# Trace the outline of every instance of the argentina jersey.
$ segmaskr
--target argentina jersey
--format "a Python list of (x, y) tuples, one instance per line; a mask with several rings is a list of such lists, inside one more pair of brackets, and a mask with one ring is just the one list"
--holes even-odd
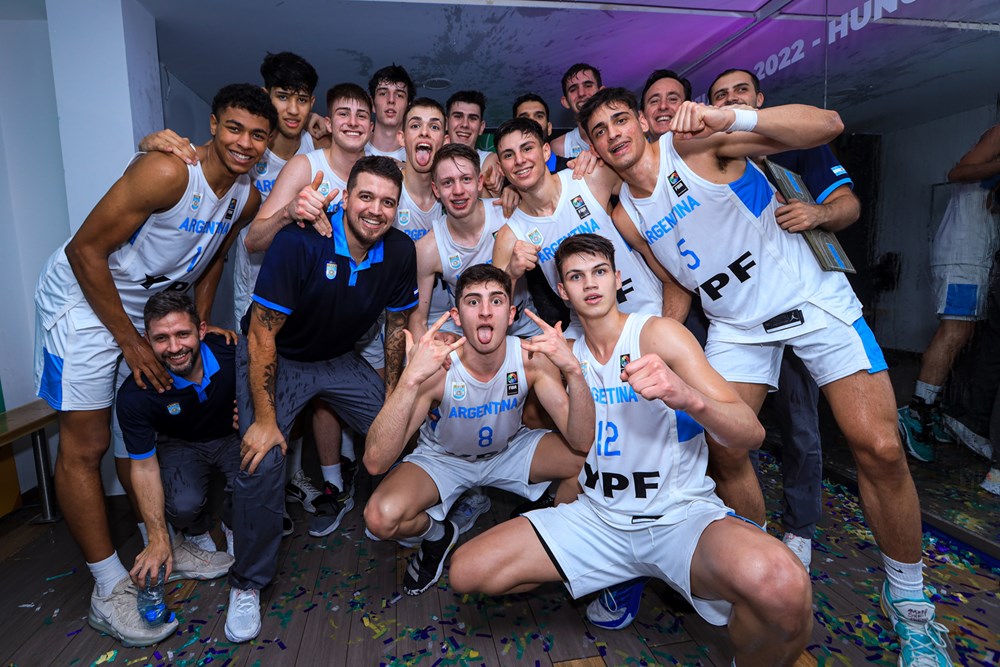
[(405, 233), (415, 242), (422, 238), (432, 227), (433, 221), (442, 217), (444, 213), (441, 203), (435, 200), (430, 209), (425, 211), (419, 207), (407, 191), (405, 181), (402, 186), (398, 204), (396, 220), (394, 226)]
[[(268, 197), (280, 172), (287, 162), (287, 160), (279, 156), (268, 147), (260, 160), (250, 172), (254, 185), (260, 193), (262, 202)], [(311, 135), (307, 132), (303, 132), (300, 136), (300, 144), (294, 155), (300, 155), (309, 153), (315, 150)]]
[(583, 338), (573, 344), (574, 354), (580, 359), (585, 379), (594, 398), (596, 414), (595, 440), (579, 477), (584, 497), (603, 520), (619, 527), (639, 527), (654, 521), (674, 522), (684, 518), (683, 501), (711, 496), (715, 484), (706, 476), (708, 453), (703, 427), (685, 413), (673, 410), (660, 400), (646, 400), (621, 378), (621, 369), (641, 356), (640, 337), (642, 329), (652, 316), (644, 314), (631, 314), (628, 318), (610, 358), (602, 365), (592, 353)]
[(432, 411), (420, 429), (420, 442), (445, 453), (468, 458), (473, 458), (503, 451), (523, 426), (521, 418), (524, 401), (528, 392), (527, 379), (523, 363), (520, 339), (507, 335), (505, 358), (499, 370), (489, 381), (481, 382), (464, 368), (457, 352), (450, 353), (451, 365), (446, 374), (441, 404)]
[[(687, 289), (700, 294), (704, 310), (712, 322), (712, 339), (733, 342), (763, 342), (801, 335), (825, 326), (824, 311), (849, 324), (861, 316), (861, 306), (843, 273), (822, 271), (802, 235), (785, 232), (774, 220), (778, 204), (773, 188), (758, 167), (746, 159), (744, 175), (729, 184), (716, 184), (700, 177), (689, 168), (675, 149), (671, 132), (659, 138), (660, 163), (656, 187), (649, 198), (634, 197), (627, 183), (622, 185), (620, 203), (663, 266)], [(777, 316), (797, 308), (805, 312), (804, 323), (790, 330), (766, 325)]]
[(334, 189), (338, 191), (337, 195), (331, 200), (327, 209), (327, 214), (329, 218), (342, 208), (343, 193), (346, 187), (346, 181), (336, 174), (326, 157), (326, 149), (319, 149), (306, 154), (307, 159), (309, 160), (311, 169), (310, 178), (310, 183), (320, 171), (324, 174), (318, 192), (325, 197)]

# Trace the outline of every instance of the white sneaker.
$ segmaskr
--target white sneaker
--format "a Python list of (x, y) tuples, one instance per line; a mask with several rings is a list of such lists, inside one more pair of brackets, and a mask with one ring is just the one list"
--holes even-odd
[(468, 490), (451, 509), (447, 517), (458, 527), (458, 534), (463, 534), (473, 527), (477, 519), (491, 508), (491, 500), (477, 487)]
[(224, 523), (222, 523), (222, 530), (225, 535), (226, 541), (227, 546), (226, 551), (230, 556), (234, 556), (234, 542), (233, 531)]
[(242, 589), (232, 588), (230, 592), (226, 623), (225, 624), (225, 635), (229, 641), (236, 643), (243, 643), (251, 640), (259, 634), (261, 627), (259, 589)]
[[(422, 540), (418, 537), (414, 536), (415, 537), (410, 537), (395, 539), (396, 542), (405, 548), (411, 548), (420, 544)], [(376, 542), (383, 541), (376, 536), (366, 527), (365, 530), (365, 535), (371, 540)]]
[(210, 552), (203, 549), (190, 540), (185, 540), (175, 544), (173, 551), (174, 561), (173, 570), (167, 580), (190, 579), (204, 580), (215, 579), (227, 574), (235, 559), (227, 553), (215, 551)]
[(315, 513), (316, 509), (313, 502), (323, 493), (315, 487), (309, 478), (305, 474), (301, 469), (296, 472), (288, 483), (285, 488), (285, 498), (286, 502), (292, 501), (301, 503), (305, 511), (309, 513)]
[(142, 647), (154, 645), (174, 634), (178, 626), (178, 621), (171, 616), (171, 620), (151, 628), (139, 614), (137, 607), (137, 590), (127, 575), (115, 585), (110, 595), (104, 598), (97, 597), (96, 586), (91, 598), (91, 604), (88, 620), (91, 626), (117, 639), (126, 647)]
[(214, 552), (218, 550), (217, 546), (214, 541), (209, 532), (196, 535), (186, 535), (186, 539), (207, 552)]
[(994, 467), (991, 468), (986, 477), (980, 485), (986, 491), (995, 495), (1000, 495), (1000, 469)]
[(803, 564), (807, 572), (809, 572), (811, 562), (812, 550), (812, 543), (811, 539), (798, 536), (787, 531), (782, 539), (783, 543), (790, 549)]
[(955, 439), (975, 453), (987, 459), (991, 459), (993, 449), (992, 445), (988, 439), (977, 434), (959, 420), (946, 414), (941, 417), (945, 426), (955, 437)]

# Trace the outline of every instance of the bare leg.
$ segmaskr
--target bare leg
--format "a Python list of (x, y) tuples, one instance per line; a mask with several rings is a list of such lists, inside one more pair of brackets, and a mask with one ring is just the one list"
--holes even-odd
[[(746, 451), (728, 449), (718, 444), (706, 432), (706, 440), (709, 446), (709, 474), (717, 485), (716, 492), (723, 501), (741, 516), (763, 525), (766, 520), (765, 504), (757, 478)], [(759, 412), (767, 393), (766, 385), (739, 383), (729, 383), (742, 399), (751, 407), (755, 413)]]
[(311, 405), (314, 409), (312, 419), (313, 432), (315, 438), (320, 465), (335, 465), (341, 462), (340, 446), (342, 434), (342, 426), (338, 417), (331, 407), (320, 399), (314, 399)]
[(55, 488), (59, 504), (71, 533), (88, 563), (97, 563), (110, 557), (114, 551), (111, 540), (100, 470), (101, 459), (109, 447), (111, 407), (88, 411), (68, 411), (59, 413), (60, 442), (55, 467)]
[(490, 595), (500, 595), (528, 591), (542, 583), (560, 580), (560, 575), (528, 520), (521, 516), (498, 525), (474, 538), (460, 547), (452, 554), (449, 579), (452, 588), (459, 593), (481, 592)]
[(692, 593), (700, 598), (726, 600), (734, 604), (728, 625), (731, 638), (736, 650), (736, 661), (739, 667), (792, 665), (802, 653), (809, 640), (812, 624), (811, 587), (808, 576), (793, 553), (779, 541), (746, 523), (733, 518), (727, 518), (708, 525), (700, 538), (692, 561), (691, 576)]
[(369, 531), (381, 540), (397, 539), (422, 535), (428, 528), (430, 519), (425, 510), (440, 502), (437, 487), (429, 475), (420, 467), (412, 463), (405, 462), (394, 468), (376, 488), (365, 507), (364, 516)]
[(822, 388), (829, 401), (838, 425), (846, 437), (857, 465), (860, 497), (866, 520), (881, 551), (892, 559), (905, 563), (916, 563), (922, 558), (922, 540), (919, 501), (898, 433), (893, 390), (886, 370), (872, 375), (863, 370), (826, 385)]
[(934, 386), (941, 386), (946, 380), (958, 353), (969, 341), (974, 333), (975, 325), (973, 321), (949, 319), (941, 319), (935, 335), (922, 356), (922, 363), (918, 380)]
[(144, 522), (144, 519), (140, 511), (130, 473), (131, 465), (131, 459), (114, 457), (116, 475), (124, 490), (129, 501), (134, 516), (137, 522)]

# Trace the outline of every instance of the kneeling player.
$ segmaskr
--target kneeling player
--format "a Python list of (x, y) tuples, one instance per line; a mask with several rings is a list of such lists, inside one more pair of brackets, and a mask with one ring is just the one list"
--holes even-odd
[(808, 577), (794, 555), (779, 541), (738, 518), (715, 496), (713, 483), (706, 475), (708, 452), (703, 431), (707, 430), (724, 446), (745, 450), (758, 447), (765, 433), (753, 413), (710, 366), (696, 341), (678, 322), (650, 315), (620, 313), (615, 292), (621, 287), (610, 242), (591, 233), (566, 238), (556, 253), (560, 294), (579, 314), (585, 336), (573, 345), (596, 404), (596, 437), (579, 478), (584, 490), (577, 502), (534, 511), (487, 531), (459, 549), (451, 562), (451, 584), (457, 592), (479, 591), (494, 595), (525, 591), (545, 581), (563, 580), (575, 598), (638, 575), (659, 577), (684, 596), (707, 622), (729, 626), (738, 665), (791, 665), (806, 646), (811, 627), (811, 590)]
[[(402, 587), (408, 595), (419, 595), (439, 579), (445, 559), (456, 543), (458, 532), (453, 522), (444, 519), (452, 505), (468, 487), (494, 486), (537, 500), (552, 480), (567, 480), (571, 499), (574, 495), (585, 452), (593, 440), (594, 406), (579, 363), (559, 330), (530, 315), (544, 332), (527, 342), (505, 334), (514, 317), (509, 276), (497, 267), (481, 264), (468, 268), (457, 281), (456, 304), (450, 315), (467, 335), (450, 345), (434, 338), (448, 315), (443, 316), (414, 344), (407, 330), (407, 367), (368, 432), (364, 462), (371, 475), (384, 473), (399, 456), (408, 440), (420, 426), (418, 445), (377, 487), (364, 511), (368, 530), (382, 540), (418, 536), (422, 541), (420, 551), (407, 570)], [(566, 439), (554, 432), (524, 428), (521, 418), (524, 401), (531, 388)]]

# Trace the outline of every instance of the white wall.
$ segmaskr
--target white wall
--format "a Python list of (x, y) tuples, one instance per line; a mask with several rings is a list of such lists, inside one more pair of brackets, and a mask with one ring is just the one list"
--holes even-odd
[(120, 0), (123, 22), (132, 124), (133, 145), (137, 146), (142, 137), (163, 128), (163, 112), (157, 43), (155, 36), (155, 19), (144, 7), (134, 0)]
[(876, 257), (889, 251), (900, 254), (901, 266), (899, 284), (894, 292), (881, 294), (876, 308), (875, 331), (880, 344), (887, 348), (919, 352), (925, 349), (937, 326), (929, 269), (930, 241), (940, 221), (932, 217), (932, 185), (945, 182), (948, 171), (976, 142), (986, 129), (996, 123), (996, 107), (989, 105), (883, 135), (879, 210), (875, 237)]

